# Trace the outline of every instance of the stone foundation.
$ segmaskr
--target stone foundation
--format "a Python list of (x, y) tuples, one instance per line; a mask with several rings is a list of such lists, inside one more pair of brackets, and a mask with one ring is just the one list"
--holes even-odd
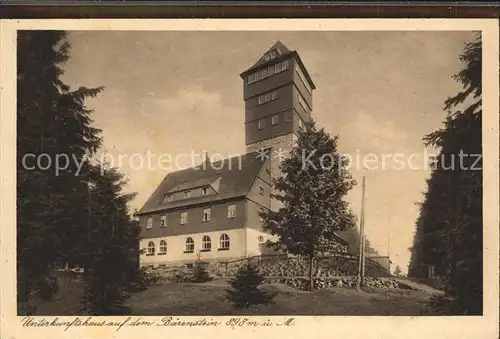
[[(328, 279), (316, 278), (313, 280), (314, 284), (314, 289), (319, 289), (335, 287), (340, 288), (352, 288), (356, 287), (357, 281), (357, 276), (344, 276)], [(414, 290), (413, 288), (405, 284), (394, 279), (386, 278), (380, 278), (368, 277), (364, 279), (364, 287), (387, 289), (403, 289)], [(265, 283), (275, 283), (285, 284), (293, 288), (300, 290), (307, 290), (309, 286), (309, 280), (306, 278), (268, 278)]]

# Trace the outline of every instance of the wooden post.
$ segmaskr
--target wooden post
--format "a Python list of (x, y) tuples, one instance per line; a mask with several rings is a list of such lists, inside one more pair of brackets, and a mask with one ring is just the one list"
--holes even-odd
[(363, 176), (362, 183), (362, 202), (361, 206), (360, 227), (360, 238), (359, 253), (358, 274), (356, 286), (358, 293), (363, 284), (364, 276), (365, 262), (364, 264), (365, 258), (365, 244), (364, 225), (365, 219), (364, 221), (365, 205), (365, 176)]

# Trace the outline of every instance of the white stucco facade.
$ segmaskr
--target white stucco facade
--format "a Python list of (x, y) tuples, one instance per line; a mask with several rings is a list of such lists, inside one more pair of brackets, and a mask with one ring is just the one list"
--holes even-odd
[[(140, 259), (141, 266), (173, 265), (194, 262), (199, 257), (204, 260), (215, 260), (219, 261), (237, 259), (261, 254), (261, 244), (266, 241), (274, 238), (268, 234), (253, 229), (245, 228), (238, 229), (210, 232), (198, 233), (154, 238), (150, 239), (142, 239), (140, 243), (140, 248), (145, 250)], [(229, 238), (229, 249), (220, 250), (220, 238), (225, 233)], [(211, 247), (210, 251), (202, 251), (202, 240), (204, 236), (210, 237), (211, 243)], [(194, 251), (191, 253), (186, 253), (186, 238), (192, 238), (194, 242)], [(166, 241), (167, 247), (166, 255), (160, 252), (160, 243), (162, 240)], [(148, 254), (147, 248), (150, 242), (153, 242), (155, 246), (155, 254)]]

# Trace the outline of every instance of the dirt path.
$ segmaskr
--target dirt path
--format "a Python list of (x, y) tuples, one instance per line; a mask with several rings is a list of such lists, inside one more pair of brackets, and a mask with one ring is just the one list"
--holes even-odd
[(426, 292), (430, 294), (443, 295), (444, 293), (443, 291), (439, 290), (427, 285), (410, 280), (410, 279), (398, 277), (394, 277), (390, 279), (392, 279), (396, 280), (407, 285), (420, 291), (422, 291)]

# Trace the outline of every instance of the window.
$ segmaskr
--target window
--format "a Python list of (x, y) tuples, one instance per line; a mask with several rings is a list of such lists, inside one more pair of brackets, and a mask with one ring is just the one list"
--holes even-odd
[(180, 223), (183, 224), (187, 224), (188, 220), (188, 212), (181, 212), (181, 218)]
[(306, 88), (309, 93), (312, 93), (312, 90), (309, 84), (306, 80), (305, 77), (300, 68), (297, 64), (295, 67), (295, 70), (297, 74)]
[(190, 191), (186, 191), (184, 192), (185, 198), (190, 198), (191, 194), (190, 195)]
[(164, 254), (163, 255), (167, 253), (167, 244), (165, 240), (161, 240), (160, 242), (159, 251), (158, 255)]
[(303, 108), (307, 113), (310, 110), (309, 106), (305, 100), (299, 92), (299, 103)]
[(164, 216), (161, 216), (160, 225), (160, 227), (165, 227), (167, 226), (167, 222), (166, 215), (162, 215)]
[(275, 65), (275, 73), (280, 73), (282, 71), (281, 66), (283, 64), (279, 63)]
[(203, 221), (210, 221), (211, 219), (211, 210), (210, 208), (206, 208), (204, 209), (203, 210)]
[(262, 196), (264, 196), (264, 188), (261, 186), (259, 186), (259, 194)]
[(236, 214), (236, 206), (235, 204), (231, 204), (229, 205), (228, 206), (228, 213), (227, 217), (230, 218), (235, 218)]
[(152, 217), (148, 217), (147, 220), (146, 225), (146, 229), (152, 229), (153, 225), (153, 221)]
[(203, 189), (202, 187), (202, 195), (207, 195), (208, 193), (208, 187), (204, 187)]
[(259, 219), (262, 223), (264, 220), (263, 214), (265, 213), (265, 212), (264, 208), (260, 207), (262, 208), (259, 208)]
[(167, 199), (165, 200), (169, 201), (173, 201), (173, 194), (168, 194), (167, 197)]
[(279, 116), (280, 115), (276, 114), (272, 116), (272, 125), (275, 125), (279, 123)]
[(147, 251), (147, 255), (150, 256), (154, 255), (155, 253), (155, 245), (153, 241), (150, 241), (148, 244)]
[(274, 92), (267, 93), (262, 95), (258, 97), (258, 105), (261, 105), (271, 101), (278, 100), (277, 91), (272, 91)]
[(185, 245), (185, 253), (190, 253), (194, 252), (194, 242), (192, 238), (190, 237), (189, 236), (186, 240)]
[(268, 70), (267, 73), (268, 71), (268, 76), (271, 76), (275, 74), (274, 70), (275, 72), (274, 66), (270, 66), (269, 68), (268, 66)]
[(224, 233), (224, 234), (221, 235), (219, 243), (219, 250), (229, 250), (230, 246), (230, 239), (228, 235)]
[[(289, 60), (285, 60), (273, 65), (272, 65), (248, 75), (247, 78), (247, 83), (250, 84), (254, 83), (272, 76), (279, 73), (287, 70), (289, 66)], [(270, 60), (269, 56), (264, 56), (264, 60), (266, 60), (266, 61)]]
[(211, 238), (208, 236), (203, 236), (202, 241), (202, 251), (210, 251), (211, 249)]
[(258, 128), (259, 130), (264, 128), (265, 126), (265, 121), (264, 119), (260, 119), (259, 121), (258, 119)]

